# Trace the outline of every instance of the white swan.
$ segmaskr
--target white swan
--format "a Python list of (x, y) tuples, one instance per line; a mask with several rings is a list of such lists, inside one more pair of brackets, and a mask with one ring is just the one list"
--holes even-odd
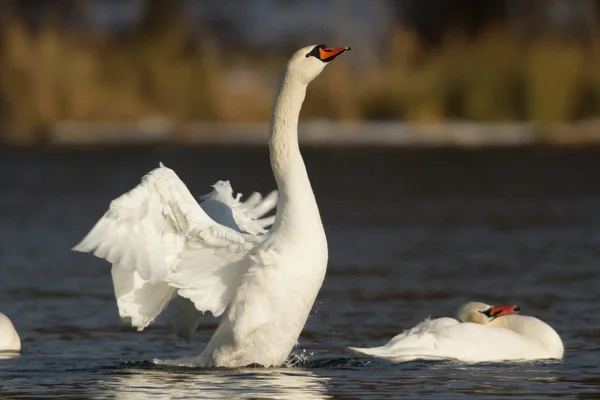
[(0, 312), (0, 351), (17, 352), (21, 350), (21, 343), (20, 338), (14, 326), (11, 321), (7, 316)]
[(371, 348), (360, 348), (350, 347), (350, 349), (360, 354), (400, 361), (407, 361), (417, 359), (448, 359), (471, 362), (547, 359), (562, 359), (564, 350), (560, 336), (548, 325), (535, 317), (518, 315), (519, 307), (515, 305), (508, 305), (493, 307), (483, 303), (471, 302), (461, 307), (458, 312), (458, 321), (452, 318), (427, 319), (414, 327), (396, 336), (383, 346)]
[(223, 207), (229, 200), (220, 203), (222, 223), (210, 218), (194, 199), (186, 187), (172, 170), (162, 166), (149, 173), (137, 187), (113, 201), (108, 211), (74, 250), (92, 253), (112, 263), (113, 282), (120, 314), (141, 330), (152, 322), (173, 297), (180, 296), (175, 324), (180, 336), (187, 336), (195, 330), (201, 312), (211, 311), (215, 316), (221, 316), (218, 328), (200, 356), (169, 362), (207, 367), (235, 367), (253, 364), (275, 366), (283, 363), (296, 343), (324, 278), (328, 256), (326, 240), (317, 205), (299, 149), (297, 130), (299, 115), (308, 84), (321, 73), (327, 63), (346, 51), (350, 47), (334, 48), (319, 45), (302, 48), (289, 60), (272, 115), (269, 142), (271, 165), (279, 190), (280, 198), (273, 226), (267, 234), (259, 235), (241, 229), (240, 221), (250, 221), (254, 219), (248, 210)]

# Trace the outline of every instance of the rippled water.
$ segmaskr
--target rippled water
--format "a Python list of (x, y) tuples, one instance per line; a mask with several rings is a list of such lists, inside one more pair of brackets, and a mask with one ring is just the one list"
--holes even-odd
[[(274, 186), (265, 149), (225, 147), (188, 149), (163, 148), (111, 151), (4, 151), (0, 153), (0, 310), (10, 316), (22, 336), (22, 355), (0, 357), (0, 397), (13, 398), (258, 398), (311, 399), (334, 398), (493, 398), (511, 396), (526, 398), (600, 398), (600, 267), (600, 150), (505, 149), (483, 151), (307, 148), (303, 150), (327, 230), (330, 250), (328, 275), (299, 343), (293, 367), (273, 369), (208, 370), (156, 367), (148, 360), (198, 354), (215, 328), (215, 320), (207, 316), (192, 343), (181, 342), (171, 333), (167, 314), (145, 332), (137, 332), (119, 321), (113, 296), (108, 266), (102, 260), (68, 251), (104, 212), (110, 200), (137, 184), (141, 176), (162, 161), (174, 168), (195, 194), (204, 194), (217, 179), (230, 179), (236, 191), (271, 190)], [(468, 300), (520, 304), (524, 314), (536, 315), (556, 328), (564, 340), (566, 352), (563, 362), (471, 364), (420, 361), (397, 363), (354, 357), (345, 346), (376, 346), (428, 316), (453, 315), (457, 307)]]

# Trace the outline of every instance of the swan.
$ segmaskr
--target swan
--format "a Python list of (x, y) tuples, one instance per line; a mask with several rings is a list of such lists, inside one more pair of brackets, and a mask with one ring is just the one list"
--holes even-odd
[(14, 326), (9, 318), (4, 314), (0, 312), (0, 351), (17, 352), (21, 350), (21, 343), (20, 338)]
[(389, 359), (396, 361), (408, 361), (416, 359), (447, 359), (469, 362), (547, 359), (562, 359), (564, 350), (560, 337), (549, 325), (538, 319), (530, 316), (517, 315), (520, 309), (517, 305), (492, 306), (478, 302), (471, 302), (462, 306), (458, 312), (458, 320), (450, 318), (427, 319), (414, 327), (393, 338), (383, 346), (370, 348), (348, 347), (353, 351), (359, 354)]
[[(240, 205), (232, 198), (226, 183), (218, 183), (204, 208), (196, 201), (174, 171), (162, 165), (145, 176), (137, 187), (111, 202), (109, 209), (74, 250), (91, 253), (112, 263), (113, 284), (120, 315), (141, 331), (148, 326), (175, 297), (176, 303), (175, 328), (180, 337), (188, 337), (195, 331), (201, 314), (208, 311), (220, 318), (217, 328), (201, 355), (179, 359), (154, 362), (205, 367), (239, 367), (255, 364), (267, 367), (282, 365), (295, 345), (324, 279), (328, 257), (327, 243), (318, 208), (299, 148), (297, 126), (308, 84), (319, 75), (328, 63), (351, 48), (329, 48), (323, 44), (299, 49), (289, 60), (272, 112), (269, 138), (270, 160), (279, 195), (275, 218), (269, 232), (261, 233), (257, 218), (274, 205), (263, 203)], [(244, 222), (258, 228), (254, 231), (243, 229)]]

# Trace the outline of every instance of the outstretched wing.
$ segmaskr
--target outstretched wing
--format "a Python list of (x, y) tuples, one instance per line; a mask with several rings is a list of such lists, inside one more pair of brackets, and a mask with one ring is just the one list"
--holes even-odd
[(263, 198), (259, 192), (253, 192), (244, 202), (240, 201), (242, 194), (233, 195), (233, 189), (228, 181), (219, 181), (213, 185), (213, 191), (205, 195), (198, 197), (201, 206), (208, 215), (215, 221), (238, 231), (253, 234), (263, 234), (267, 232), (267, 228), (274, 222), (274, 216), (263, 217), (276, 207), (278, 199), (278, 191), (273, 191)]
[[(263, 198), (260, 193), (254, 192), (244, 201), (240, 201), (242, 194), (233, 195), (233, 189), (228, 181), (219, 181), (213, 185), (213, 191), (198, 198), (201, 207), (214, 221), (238, 232), (258, 235), (266, 233), (268, 228), (274, 221), (275, 216), (263, 217), (276, 207), (278, 198), (278, 191), (273, 191)], [(178, 296), (175, 302), (176, 308), (173, 320), (173, 327), (178, 336), (186, 340), (190, 340), (199, 323), (203, 313), (197, 309), (191, 301)]]
[(110, 208), (74, 250), (91, 253), (113, 264), (113, 284), (121, 317), (131, 319), (131, 324), (141, 330), (150, 324), (176, 295), (188, 298), (199, 312), (211, 311), (216, 317), (224, 311), (234, 295), (242, 275), (247, 268), (246, 253), (264, 238), (239, 232), (216, 222), (207, 215), (195, 200), (187, 188), (174, 172), (162, 165), (145, 176), (137, 187), (113, 201)]

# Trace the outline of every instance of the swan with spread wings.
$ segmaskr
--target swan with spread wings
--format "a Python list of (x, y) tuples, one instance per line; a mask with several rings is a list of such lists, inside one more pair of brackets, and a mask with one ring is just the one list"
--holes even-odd
[[(141, 184), (112, 202), (109, 209), (85, 238), (73, 249), (94, 254), (111, 262), (114, 288), (120, 315), (131, 320), (131, 324), (141, 330), (151, 323), (173, 298), (177, 298), (176, 328), (180, 336), (189, 337), (197, 326), (201, 313), (209, 311), (220, 318), (219, 326), (204, 350), (199, 356), (173, 361), (169, 363), (213, 367), (236, 367), (254, 364), (273, 366), (282, 364), (296, 343), (324, 279), (328, 256), (327, 243), (317, 204), (299, 148), (297, 126), (308, 84), (319, 75), (327, 64), (350, 48), (334, 48), (318, 45), (299, 49), (288, 63), (272, 114), (269, 139), (270, 159), (279, 194), (275, 220), (261, 219), (275, 204), (275, 194), (262, 200), (257, 193), (243, 203), (233, 197), (231, 188), (227, 182), (216, 183), (214, 191), (199, 204), (174, 171), (161, 165), (143, 178)], [(272, 221), (272, 228), (264, 232)]]

